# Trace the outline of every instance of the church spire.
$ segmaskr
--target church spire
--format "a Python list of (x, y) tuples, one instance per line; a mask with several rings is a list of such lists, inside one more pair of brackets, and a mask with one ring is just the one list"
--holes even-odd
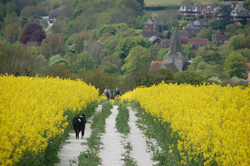
[(178, 55), (179, 52), (182, 56), (183, 54), (183, 52), (181, 43), (179, 35), (177, 28), (176, 26), (175, 28), (171, 42), (170, 49), (167, 55)]

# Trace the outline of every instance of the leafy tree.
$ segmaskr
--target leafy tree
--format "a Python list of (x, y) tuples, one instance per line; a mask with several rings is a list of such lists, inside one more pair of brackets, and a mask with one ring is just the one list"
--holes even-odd
[(176, 83), (176, 79), (174, 75), (171, 71), (170, 69), (169, 69), (162, 68), (158, 69), (151, 71), (146, 74), (145, 75), (145, 76), (140, 79), (137, 79), (137, 86), (144, 86), (148, 87), (152, 85), (161, 83), (162, 81), (166, 83)]
[(19, 16), (20, 15), (22, 10), (27, 6), (34, 6), (37, 1), (25, 0), (19, 1), (21, 0), (12, 0), (12, 2), (16, 4), (17, 8), (16, 12)]
[(227, 45), (228, 43), (229, 47), (233, 48), (235, 50), (239, 49), (243, 49), (245, 48), (249, 45), (250, 41), (250, 36), (246, 36), (245, 34), (241, 34), (233, 36), (232, 36), (228, 42)]
[(226, 28), (226, 24), (227, 25), (231, 23), (230, 20), (230, 16), (232, 8), (229, 6), (223, 6), (219, 11), (221, 15), (222, 19), (218, 20), (212, 22), (211, 25), (212, 29), (216, 30), (220, 29), (218, 30), (222, 30)]
[(236, 32), (240, 29), (241, 25), (238, 23), (233, 23), (235, 24), (230, 24), (226, 25), (226, 32), (231, 35), (234, 35), (238, 33)]
[(125, 63), (122, 68), (122, 71), (124, 71), (125, 75), (128, 75), (135, 72), (136, 71), (141, 67), (146, 64), (148, 64), (149, 65), (151, 58), (150, 52), (145, 48), (141, 47), (143, 46), (138, 46), (134, 48), (130, 51), (130, 52), (128, 56), (126, 57), (125, 62)]
[(136, 10), (137, 15), (143, 15), (143, 10), (141, 5), (135, 0), (122, 0), (124, 4), (125, 7), (130, 8), (132, 8), (135, 12)]
[(40, 51), (41, 54), (44, 55), (47, 60), (53, 55), (54, 55), (58, 54), (63, 55), (64, 51), (64, 42), (61, 35), (52, 33), (53, 34), (51, 34), (46, 37), (47, 38), (43, 40), (41, 44)]
[(120, 87), (120, 90), (124, 93), (130, 90), (132, 90), (136, 88), (136, 87), (141, 85), (142, 79), (143, 81), (145, 76), (148, 72), (149, 70), (149, 66), (150, 65), (146, 64), (145, 65), (138, 69), (136, 72), (129, 75), (122, 79), (122, 81), (119, 87)]
[(83, 30), (79, 33), (84, 35), (84, 39), (85, 41), (89, 41), (92, 35), (92, 31), (91, 30), (87, 31), (85, 30)]
[(105, 56), (102, 60), (102, 65), (107, 65), (108, 62), (112, 62), (110, 63), (118, 67), (119, 70), (119, 72), (123, 64), (122, 63), (121, 57), (120, 59), (119, 57), (115, 55), (111, 55), (109, 56)]
[(217, 77), (221, 79), (227, 78), (228, 77), (225, 73), (222, 66), (220, 65), (210, 64), (204, 63), (206, 62), (203, 62), (199, 63), (197, 67), (197, 71), (196, 72), (203, 76), (206, 79), (213, 77)]
[(223, 63), (223, 59), (219, 53), (217, 52), (219, 51), (211, 50), (205, 50), (204, 52), (200, 54), (205, 62), (207, 63), (214, 64), (221, 64)]
[(54, 25), (52, 27), (52, 32), (58, 34), (63, 34), (61, 33), (65, 32), (67, 22), (66, 24), (66, 21), (62, 20), (57, 20), (56, 24), (55, 22)]
[(213, 30), (211, 27), (209, 28), (204, 28), (197, 34), (196, 38), (205, 38), (209, 40), (210, 42), (212, 40)]
[(115, 89), (116, 85), (116, 80), (117, 76), (114, 74), (102, 72), (100, 69), (96, 69), (94, 70), (90, 70), (78, 73), (77, 76), (82, 79), (82, 80), (88, 84), (90, 84), (94, 86), (98, 89), (99, 89), (99, 94), (102, 95), (106, 86), (109, 86), (110, 90)]
[(17, 14), (13, 12), (13, 13), (6, 15), (5, 19), (4, 17), (4, 21), (3, 28), (4, 28), (14, 23), (15, 23), (19, 24), (19, 20)]
[(78, 34), (76, 34), (74, 38), (74, 40), (75, 52), (78, 54), (82, 52), (84, 48), (84, 35), (80, 33)]
[(30, 23), (32, 24), (28, 24), (24, 30), (24, 32), (23, 32), (21, 37), (20, 42), (24, 44), (28, 43), (29, 41), (32, 42), (38, 42), (40, 44), (43, 39), (46, 38), (46, 34), (45, 33), (42, 29), (40, 25), (35, 23)]
[(18, 24), (15, 23), (13, 24), (7, 28), (6, 28), (4, 33), (4, 37), (10, 44), (14, 43), (17, 39), (18, 38), (19, 28)]
[(250, 0), (245, 0), (245, 8), (248, 10), (250, 10)]
[(189, 21), (181, 20), (180, 20), (178, 24), (178, 25), (181, 29), (185, 26), (190, 23)]
[(156, 60), (162, 61), (165, 55), (167, 55), (169, 51), (169, 48), (163, 49), (161, 48), (157, 51)]
[(104, 33), (102, 37), (98, 39), (100, 40), (99, 41), (103, 43), (105, 40), (111, 36), (113, 35), (109, 33)]
[(137, 0), (137, 1), (141, 6), (143, 9), (145, 5), (144, 0)]
[(95, 61), (97, 65), (97, 66), (101, 64), (101, 60), (102, 60), (106, 53), (105, 50), (102, 49), (102, 47), (101, 43), (95, 40), (91, 41), (90, 41), (85, 45), (84, 50), (90, 53), (92, 57)]
[(38, 44), (39, 46), (40, 44), (42, 41), (42, 40), (46, 38), (46, 34), (45, 31), (41, 30), (37, 30), (31, 34), (29, 40), (29, 42), (37, 42)]
[(43, 75), (47, 75), (51, 77), (69, 78), (74, 79), (75, 79), (75, 77), (72, 72), (70, 68), (69, 69), (67, 65), (63, 63), (58, 63), (60, 64), (53, 65), (47, 68), (43, 71)]
[[(0, 22), (3, 22), (5, 15), (5, 7), (3, 3), (0, 3)], [(0, 26), (1, 26), (1, 25), (0, 24)]]
[(74, 72), (76, 72), (90, 70), (94, 69), (95, 63), (95, 62), (92, 58), (90, 54), (87, 52), (82, 52), (82, 53), (74, 55), (73, 56), (69, 58), (69, 61), (74, 70)]
[(175, 74), (176, 79), (178, 84), (183, 84), (185, 83), (193, 85), (198, 85), (203, 83), (204, 79), (201, 75), (193, 71), (189, 70), (185, 71), (182, 71)]
[(188, 59), (194, 58), (195, 56), (194, 52), (191, 47), (191, 43), (190, 42), (186, 44), (182, 44), (183, 52), (185, 55), (188, 55)]
[(19, 75), (34, 76), (40, 72), (42, 67), (46, 67), (45, 66), (47, 62), (43, 56), (34, 56), (23, 47), (21, 45), (17, 44), (13, 44), (9, 46), (7, 45), (3, 45), (5, 46), (0, 53), (0, 73), (4, 74), (6, 73), (10, 74)]
[(116, 29), (114, 26), (110, 25), (106, 25), (108, 24), (104, 25), (99, 29), (97, 33), (98, 37), (98, 38), (102, 37), (104, 33), (109, 33), (113, 35), (115, 35), (117, 30)]
[(43, 7), (31, 6), (26, 6), (23, 10), (22, 9), (21, 16), (25, 16), (28, 17), (33, 16), (35, 18), (39, 18), (41, 16), (48, 15), (48, 14), (47, 10)]
[(121, 28), (119, 32), (118, 30), (116, 37), (117, 35), (117, 38), (120, 38), (133, 37), (139, 34), (134, 30), (136, 29), (130, 28), (122, 28), (122, 30)]
[(229, 56), (226, 59), (224, 65), (224, 69), (226, 73), (230, 76), (230, 78), (234, 76), (238, 77), (239, 78), (245, 78), (246, 76), (246, 72), (247, 66), (245, 62), (246, 62), (246, 59), (239, 53), (235, 52), (231, 52)]
[(152, 45), (150, 41), (146, 38), (141, 35), (133, 37), (133, 39), (136, 47), (137, 46), (141, 46), (145, 48), (148, 48)]
[(58, 19), (61, 20), (65, 19), (66, 18), (71, 18), (71, 17), (73, 13), (73, 11), (71, 5), (66, 5), (66, 7), (65, 7), (59, 12), (59, 16)]
[(101, 66), (102, 71), (108, 73), (117, 73), (119, 70), (118, 66), (114, 64), (113, 65), (110, 61), (106, 61), (106, 63), (105, 64)]
[(188, 66), (188, 70), (195, 71), (197, 70), (197, 67), (199, 63), (204, 62), (203, 58), (201, 57), (203, 56), (196, 56), (192, 61), (190, 65)]
[(115, 53), (114, 54), (121, 58), (123, 60), (128, 56), (129, 52), (135, 45), (135, 44), (132, 38), (128, 37), (121, 39), (115, 49)]
[(22, 28), (23, 27), (28, 23), (28, 18), (24, 16), (20, 16), (22, 17), (19, 17), (19, 20)]

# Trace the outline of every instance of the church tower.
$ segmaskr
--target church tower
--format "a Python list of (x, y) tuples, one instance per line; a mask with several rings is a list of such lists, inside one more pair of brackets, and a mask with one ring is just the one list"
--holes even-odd
[(174, 73), (176, 73), (184, 70), (188, 61), (188, 56), (183, 53), (182, 46), (180, 40), (179, 34), (177, 28), (175, 27), (174, 33), (172, 39), (170, 47), (170, 49), (167, 55), (164, 56), (164, 59), (160, 67), (161, 68), (168, 68)]

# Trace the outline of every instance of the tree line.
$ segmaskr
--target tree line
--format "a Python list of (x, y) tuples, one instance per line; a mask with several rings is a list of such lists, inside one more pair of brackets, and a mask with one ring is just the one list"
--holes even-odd
[[(144, 1), (128, 0), (109, 0), (105, 1), (71, 0), (64, 0), (60, 3), (40, 0), (41, 1), (25, 1), (21, 8), (15, 0), (1, 2), (0, 7), (3, 7), (1, 27), (0, 58), (0, 71), (2, 74), (9, 73), (7, 74), (34, 76), (39, 75), (75, 79), (80, 78), (89, 83), (96, 86), (102, 93), (107, 84), (113, 90), (117, 84), (123, 92), (134, 89), (138, 86), (149, 86), (159, 83), (163, 81), (169, 83), (184, 83), (199, 84), (205, 82), (212, 82), (220, 83), (234, 76), (241, 78), (246, 78), (245, 63), (240, 63), (245, 61), (249, 54), (248, 44), (249, 38), (249, 25), (244, 25), (236, 23), (227, 25), (227, 32), (234, 35), (225, 46), (218, 48), (211, 45), (203, 48), (199, 48), (197, 52), (193, 51), (190, 44), (183, 42), (183, 52), (188, 55), (189, 59), (194, 58), (187, 71), (174, 74), (168, 69), (161, 69), (149, 72), (149, 67), (152, 60), (163, 60), (163, 56), (167, 54), (168, 49), (159, 48), (155, 46), (145, 38), (139, 34), (142, 27), (143, 23), (149, 19), (151, 15), (144, 10)], [(180, 30), (182, 28), (183, 18), (179, 16), (176, 11), (165, 11), (157, 16), (158, 19), (164, 22), (164, 32), (160, 34), (162, 38), (169, 38), (173, 27), (177, 25)], [(51, 10), (63, 5), (67, 6), (61, 10), (56, 22), (51, 29), (51, 32), (45, 32), (48, 23), (42, 19), (36, 24), (36, 18), (42, 15), (48, 15)], [(211, 41), (211, 29), (204, 29), (198, 36), (203, 36)], [(236, 66), (240, 70), (230, 70)], [(238, 29), (236, 32), (232, 29)]]

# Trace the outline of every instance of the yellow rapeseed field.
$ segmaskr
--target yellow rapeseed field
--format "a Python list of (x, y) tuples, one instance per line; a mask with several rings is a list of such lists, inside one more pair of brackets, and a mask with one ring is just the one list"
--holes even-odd
[[(132, 91), (125, 94), (120, 98), (123, 100), (134, 100), (140, 103), (141, 107), (145, 109), (146, 112), (161, 119), (161, 123), (168, 122), (171, 124), (171, 128), (178, 133), (181, 138), (178, 142), (178, 148), (182, 159), (180, 163), (184, 165), (188, 162), (187, 157), (184, 152), (188, 152), (189, 160), (198, 160), (201, 153), (205, 160), (205, 165), (210, 165), (214, 159), (219, 165), (229, 166), (230, 165), (237, 166), (250, 165), (250, 88), (248, 87), (244, 89), (240, 87), (222, 87), (218, 85), (205, 85), (195, 86), (184, 84), (185, 85), (167, 84), (162, 83), (158, 85), (147, 88), (145, 87), (140, 87)], [(169, 150), (170, 154), (173, 150)]]
[(39, 77), (17, 77), (0, 75), (0, 143), (0, 165), (13, 165), (19, 161), (23, 153), (28, 152), (34, 154), (45, 150), (49, 139), (54, 137), (63, 133), (68, 124), (66, 121), (67, 117), (62, 116), (66, 110), (78, 111), (87, 106), (87, 104), (98, 99), (99, 93), (97, 89), (92, 86), (88, 85), (80, 80), (73, 81), (71, 80), (63, 80), (59, 78)]

